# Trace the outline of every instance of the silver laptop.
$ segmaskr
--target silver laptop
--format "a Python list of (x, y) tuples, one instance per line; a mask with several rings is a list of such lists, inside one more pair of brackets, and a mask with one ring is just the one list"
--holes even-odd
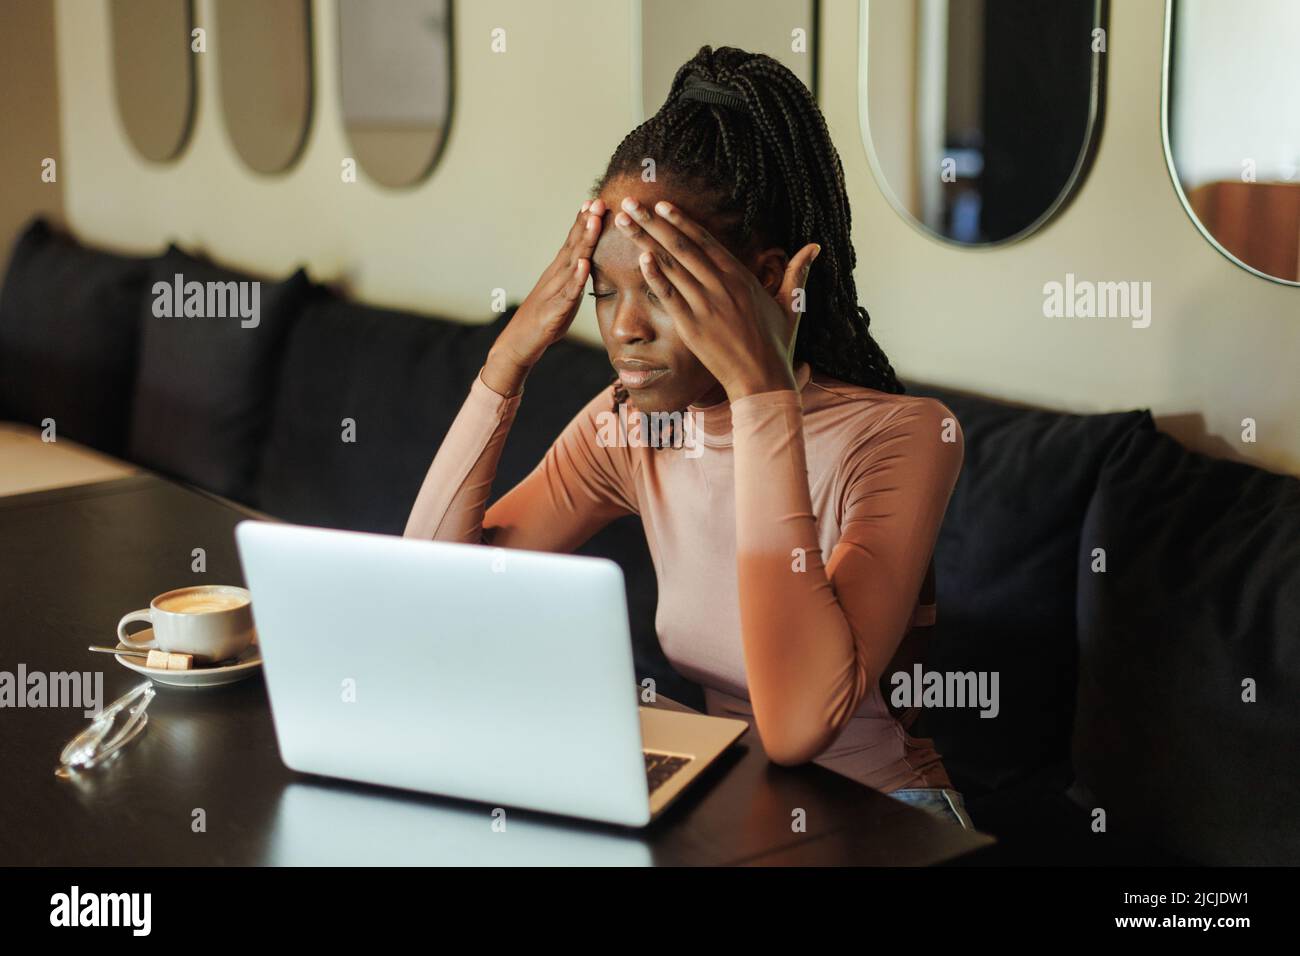
[(282, 761), (293, 770), (631, 826), (649, 823), (748, 728), (744, 721), (639, 706), (622, 572), (611, 560), (247, 521), (235, 530), (254, 615)]

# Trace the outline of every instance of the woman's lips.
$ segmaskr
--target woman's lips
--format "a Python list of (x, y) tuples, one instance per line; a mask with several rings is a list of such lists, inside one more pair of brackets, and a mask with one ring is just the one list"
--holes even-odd
[(620, 381), (626, 387), (630, 389), (638, 389), (643, 388), (656, 381), (669, 372), (667, 368), (649, 369), (635, 369), (617, 368)]

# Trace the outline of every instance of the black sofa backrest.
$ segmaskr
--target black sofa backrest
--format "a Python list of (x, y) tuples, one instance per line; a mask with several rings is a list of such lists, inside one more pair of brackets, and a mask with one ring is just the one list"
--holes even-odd
[[(151, 264), (140, 308), (139, 360), (133, 395), (127, 457), (161, 473), (195, 484), (231, 499), (246, 502), (252, 497), (269, 420), (268, 412), (286, 338), (314, 287), (302, 269), (282, 281), (268, 281), (220, 266), (172, 247)], [(188, 315), (180, 311), (191, 304), (204, 315)]]
[(268, 408), (269, 427), (251, 504), (290, 522), (400, 535), (412, 502), (443, 434), (447, 431), (492, 340), (492, 326), (476, 327), (358, 305), (321, 291), (306, 304), (289, 335)]
[(962, 423), (966, 455), (936, 547), (937, 621), (926, 653), (926, 669), (947, 672), (998, 672), (1001, 711), (996, 719), (981, 718), (977, 709), (927, 710), (918, 719), (916, 732), (933, 738), (958, 789), (975, 796), (1016, 784), (1069, 759), (1077, 668), (1076, 588), (1080, 530), (1103, 461), (1121, 439), (1149, 418), (1144, 411), (1083, 415), (1022, 408), (946, 388), (908, 383), (908, 393), (939, 398)]
[(0, 418), (39, 426), (47, 419), (54, 420), (56, 438), (65, 437), (113, 455), (125, 455), (130, 423), (131, 397), (136, 375), (141, 294), (151, 260), (121, 256), (86, 247), (37, 218), (25, 228), (15, 244), (0, 294)]
[(1192, 452), (1148, 422), (1128, 434), (1104, 464), (1083, 525), (1078, 575), (1080, 675), (1072, 760), (1091, 807), (1105, 811), (1111, 832), (1139, 833), (1191, 862), (1213, 865), (1300, 864), (1300, 479)]

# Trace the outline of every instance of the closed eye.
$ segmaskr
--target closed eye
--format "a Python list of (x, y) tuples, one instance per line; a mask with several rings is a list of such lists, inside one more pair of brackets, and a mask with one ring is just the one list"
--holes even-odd
[[(599, 292), (592, 291), (587, 293), (590, 296), (595, 299), (599, 300), (611, 297), (617, 294), (616, 292)], [(658, 298), (653, 291), (647, 287), (645, 290), (649, 298), (658, 301)]]

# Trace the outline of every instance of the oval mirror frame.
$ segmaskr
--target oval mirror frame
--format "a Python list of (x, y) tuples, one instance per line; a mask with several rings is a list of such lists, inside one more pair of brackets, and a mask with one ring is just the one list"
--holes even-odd
[(449, 140), (455, 107), (455, 78), (456, 68), (455, 31), (456, 23), (453, 0), (444, 0), (444, 24), (446, 49), (445, 104), (445, 118), (440, 129), (432, 135), (432, 142), (425, 156), (418, 161), (398, 164), (409, 171), (403, 178), (387, 178), (368, 166), (365, 156), (371, 148), (355, 141), (348, 119), (346, 85), (346, 18), (343, 9), (348, 0), (336, 0), (334, 6), (337, 28), (337, 57), (339, 112), (342, 130), (355, 159), (357, 168), (365, 173), (372, 182), (385, 189), (399, 190), (413, 188), (427, 180), (442, 158)]
[[(1074, 163), (1061, 189), (1051, 204), (1031, 222), (1016, 232), (1003, 238), (981, 242), (963, 242), (934, 231), (917, 218), (899, 199), (884, 172), (877, 155), (871, 132), (867, 86), (869, 65), (869, 16), (871, 0), (859, 0), (858, 91), (858, 114), (860, 135), (873, 177), (882, 193), (900, 218), (921, 235), (943, 246), (972, 251), (993, 250), (1024, 240), (1044, 227), (1069, 205), (1083, 184), (1099, 147), (1104, 118), (1106, 83), (1105, 53), (1093, 51), (1090, 60), (1089, 97), (1083, 139)], [(1102, 31), (1109, 42), (1109, 0), (1093, 0), (1093, 29)]]
[[(197, 100), (197, 69), (191, 45), (195, 21), (193, 0), (109, 0), (108, 11), (111, 70), (116, 111), (125, 137), (137, 154), (150, 163), (173, 163), (189, 144), (195, 123)], [(176, 17), (180, 20), (167, 25), (167, 29), (177, 29), (176, 48), (156, 47), (160, 34), (152, 25)], [(155, 46), (153, 50), (131, 49), (142, 44)], [(166, 120), (167, 129), (160, 128), (159, 119)], [(134, 30), (143, 20), (146, 30)]]
[(1300, 281), (1292, 280), (1274, 275), (1249, 264), (1235, 255), (1224, 246), (1205, 225), (1195, 211), (1177, 172), (1170, 135), (1170, 89), (1172, 80), (1173, 48), (1174, 0), (1165, 0), (1165, 7), (1160, 114), (1161, 138), (1166, 167), (1176, 194), (1185, 212), (1195, 227), (1211, 246), (1230, 262), (1253, 275), (1283, 286), (1300, 287)]
[[(282, 175), (292, 170), (301, 158), (310, 137), (314, 116), (315, 85), (314, 64), (314, 25), (310, 0), (209, 0), (217, 21), (209, 41), (215, 40), (222, 117), (229, 146), (248, 170), (260, 175)], [(284, 51), (285, 38), (274, 29), (278, 18), (280, 26), (288, 25), (294, 46), (301, 42), (301, 63), (289, 63), (292, 72), (277, 68), (265, 69), (267, 64), (283, 64), (296, 54)], [(249, 70), (250, 56), (261, 59), (251, 65), (263, 67), (260, 83), (257, 69)], [(295, 114), (290, 118), (275, 115), (277, 109)]]

